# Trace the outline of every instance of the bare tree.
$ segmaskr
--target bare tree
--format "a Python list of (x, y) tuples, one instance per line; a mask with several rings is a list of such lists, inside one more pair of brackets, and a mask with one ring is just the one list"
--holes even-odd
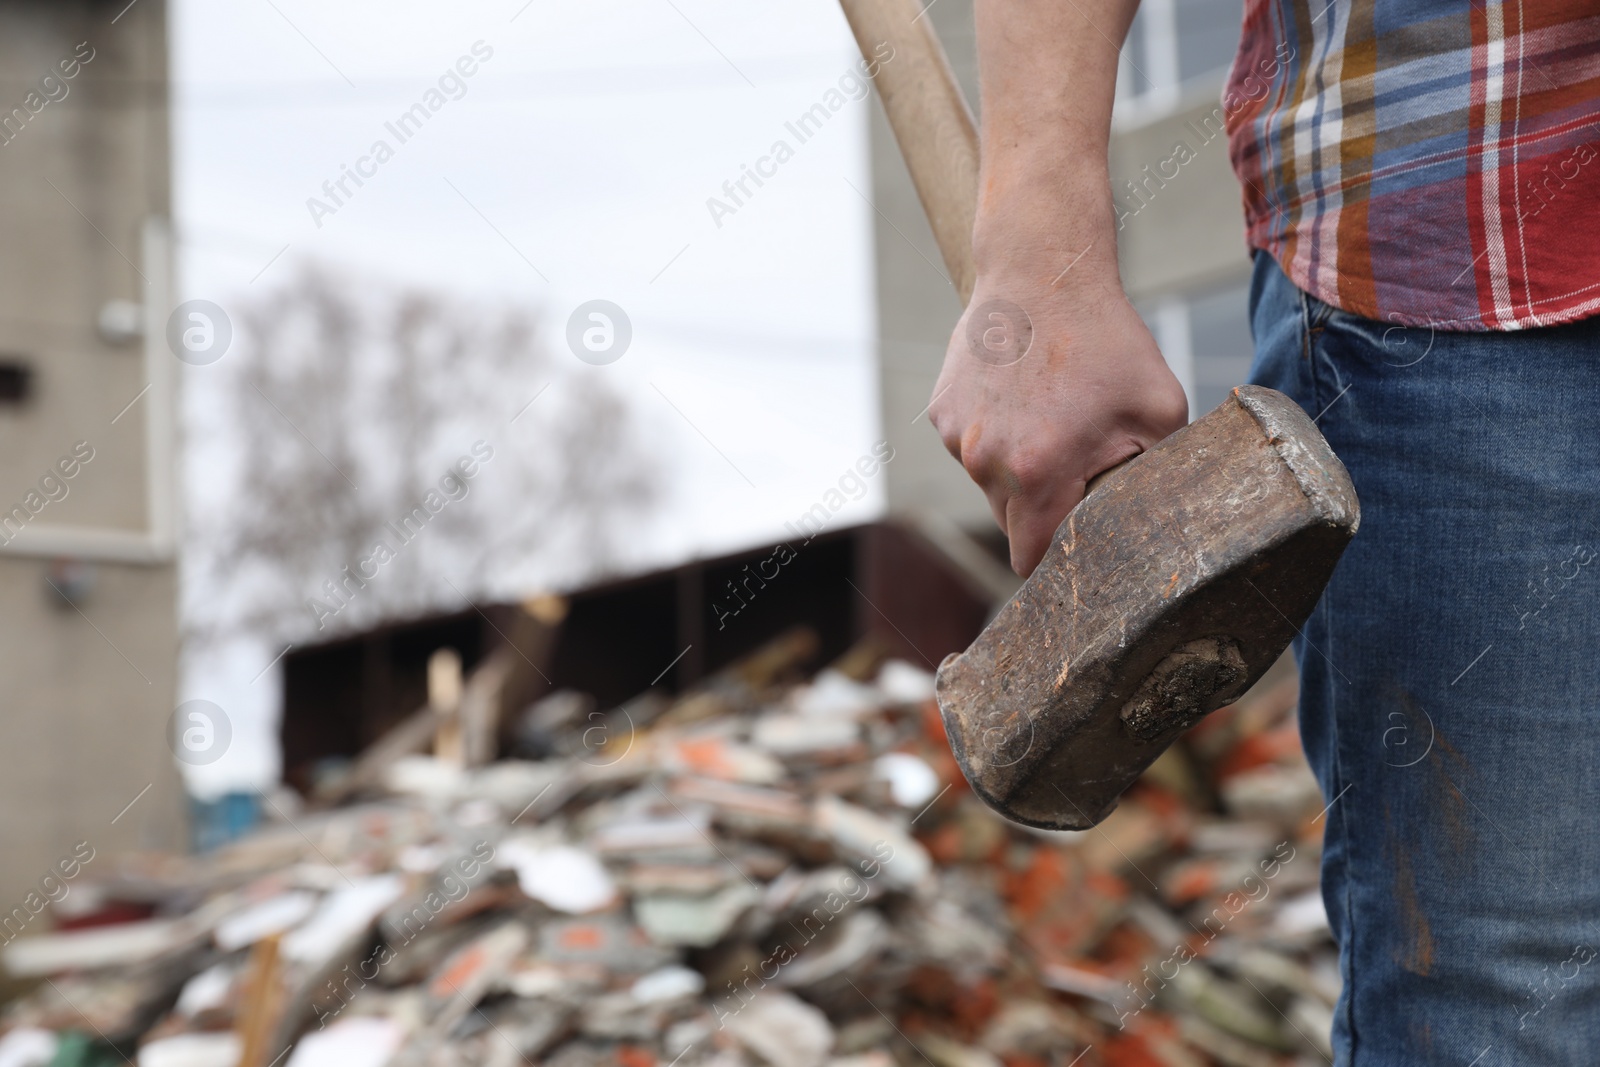
[(247, 634), (287, 642), (346, 632), (383, 620), (458, 607), (462, 598), (516, 595), (511, 576), (537, 562), (577, 578), (602, 573), (617, 562), (618, 532), (653, 501), (654, 471), (620, 397), (575, 361), (556, 359), (540, 346), (532, 318), (516, 309), (478, 307), (438, 293), (378, 291), (309, 267), (283, 288), (234, 311), (240, 342), (237, 354), (218, 365), (226, 429), (218, 446), (232, 449), (233, 484), (190, 495), (218, 501), (189, 517), (186, 551), (186, 632), (193, 641)]

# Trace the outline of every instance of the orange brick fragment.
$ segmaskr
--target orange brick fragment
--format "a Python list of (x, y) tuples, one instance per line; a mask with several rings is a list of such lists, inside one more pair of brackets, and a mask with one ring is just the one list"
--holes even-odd
[(615, 1054), (618, 1067), (655, 1067), (657, 1060), (655, 1056), (644, 1048), (628, 1045), (622, 1045), (617, 1048)]
[(596, 925), (573, 924), (562, 930), (559, 935), (560, 943), (563, 948), (574, 949), (596, 949), (601, 947), (605, 939), (604, 931)]
[(1213, 770), (1213, 779), (1219, 782), (1240, 773), (1278, 762), (1303, 760), (1297, 724), (1291, 721), (1277, 728), (1245, 737), (1218, 761)]
[(1045, 908), (1068, 894), (1077, 880), (1068, 855), (1062, 850), (1050, 847), (1037, 847), (1033, 852), (1030, 863), (1022, 872), (1010, 873), (1003, 881), (1002, 892), (1010, 904), (1014, 915), (1022, 924), (1036, 919)]
[(487, 954), (487, 947), (480, 943), (462, 952), (446, 969), (438, 974), (430, 985), (429, 994), (436, 998), (444, 998), (467, 985), (473, 974), (484, 966)]

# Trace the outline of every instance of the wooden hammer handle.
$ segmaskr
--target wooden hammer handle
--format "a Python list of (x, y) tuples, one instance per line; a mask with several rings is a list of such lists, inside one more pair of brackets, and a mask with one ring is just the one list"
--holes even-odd
[[(970, 300), (974, 282), (971, 240), (978, 195), (979, 156), (978, 137), (972, 113), (919, 0), (839, 0), (864, 57), (880, 65), (874, 82), (954, 285), (964, 306)], [(892, 48), (892, 58), (885, 58), (882, 45)]]

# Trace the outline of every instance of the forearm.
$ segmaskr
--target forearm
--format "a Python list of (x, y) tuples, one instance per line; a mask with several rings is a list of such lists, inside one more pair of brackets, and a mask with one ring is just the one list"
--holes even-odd
[(974, 258), (979, 274), (1016, 269), (1063, 269), (1082, 252), (1074, 271), (1084, 278), (1116, 271), (1115, 224), (1107, 170), (1107, 151), (1119, 48), (1137, 7), (1137, 0), (975, 0), (982, 106), (980, 193), (974, 232)]

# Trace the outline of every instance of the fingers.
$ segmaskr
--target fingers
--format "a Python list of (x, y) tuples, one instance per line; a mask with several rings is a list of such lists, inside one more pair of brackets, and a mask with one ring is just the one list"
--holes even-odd
[(1011, 529), (1010, 504), (1022, 494), (1022, 488), (1014, 475), (999, 458), (978, 447), (975, 436), (970, 434), (965, 447), (960, 448), (964, 468), (969, 476), (983, 491), (997, 525), (1009, 537)]
[(1011, 529), (1008, 511), (1012, 498), (1002, 486), (979, 482), (979, 486), (984, 493), (995, 521), (1001, 532), (1009, 538)]
[(1013, 449), (997, 448), (994, 442), (982, 443), (970, 432), (959, 450), (968, 474), (984, 493), (997, 525), (1010, 541), (1012, 569), (1026, 578), (1046, 551), (1055, 528), (1082, 495), (1083, 481), (1066, 475), (1059, 464), (1039, 462), (1039, 458)]
[(1010, 498), (1007, 506), (1009, 531), (1008, 538), (1011, 567), (1015, 573), (1024, 578), (1028, 577), (1037, 566), (1048, 545), (1048, 541), (1041, 545), (1034, 526), (1026, 514), (1026, 504), (1019, 498)]
[(1044, 498), (1015, 495), (1009, 498), (1006, 507), (1008, 537), (1012, 570), (1025, 579), (1038, 565), (1050, 547), (1056, 530), (1082, 497), (1082, 482), (1075, 482), (1072, 490)]

